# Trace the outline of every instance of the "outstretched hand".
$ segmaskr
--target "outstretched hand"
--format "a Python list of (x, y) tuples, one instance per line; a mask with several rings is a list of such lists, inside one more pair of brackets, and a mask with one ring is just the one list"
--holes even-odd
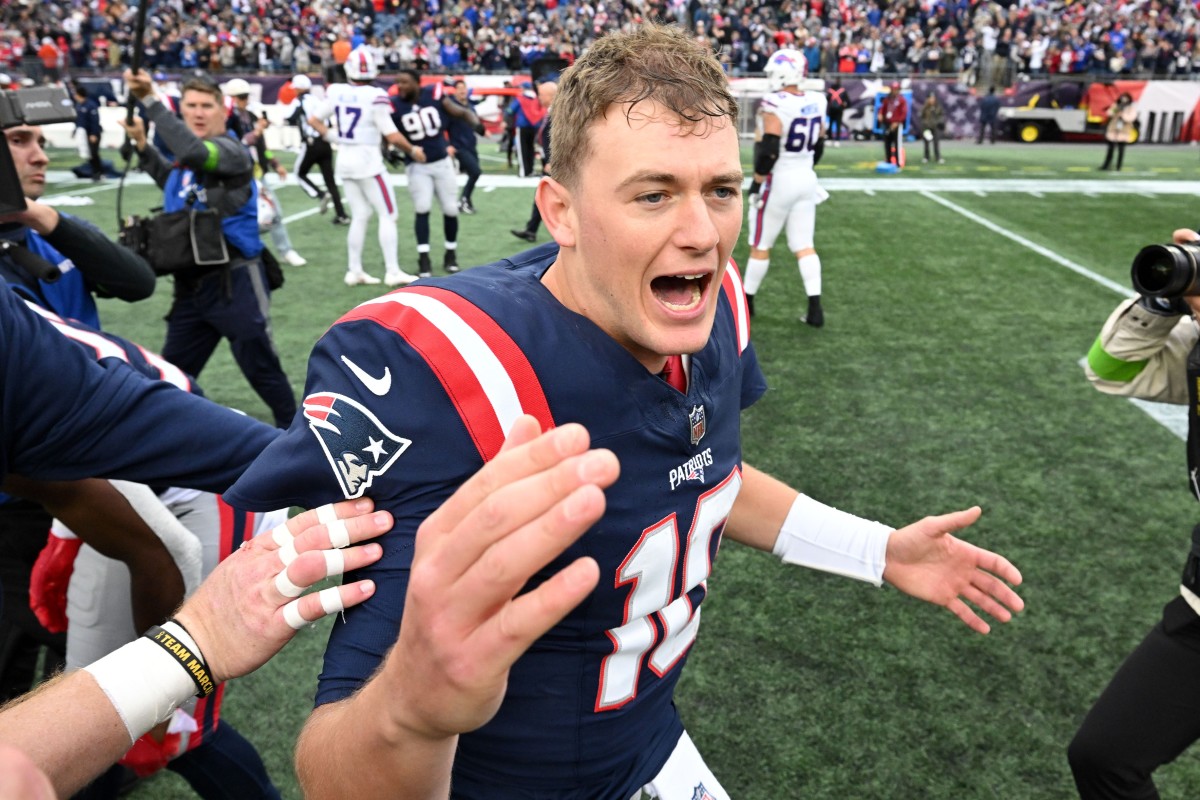
[(390, 653), (382, 673), (394, 688), (394, 708), (406, 710), (404, 725), (433, 740), (479, 728), (494, 715), (504, 696), (510, 667), (530, 646), (593, 590), (599, 578), (598, 566), (590, 556), (577, 559), (531, 591), (520, 593), (531, 576), (567, 548), (602, 516), (605, 506), (604, 490), (616, 480), (619, 470), (616, 457), (608, 450), (590, 450), (589, 434), (579, 425), (568, 424), (540, 435), (537, 420), (523, 416), (512, 426), (503, 451), (420, 525), (398, 643)]
[(927, 517), (892, 533), (887, 544), (884, 580), (910, 595), (947, 608), (972, 630), (985, 635), (991, 628), (971, 606), (975, 607), (999, 621), (1007, 622), (1025, 607), (1023, 601), (1009, 585), (1018, 585), (1023, 581), (1020, 572), (1004, 557), (971, 544), (952, 535), (977, 521), (982, 510), (977, 507), (944, 515)]

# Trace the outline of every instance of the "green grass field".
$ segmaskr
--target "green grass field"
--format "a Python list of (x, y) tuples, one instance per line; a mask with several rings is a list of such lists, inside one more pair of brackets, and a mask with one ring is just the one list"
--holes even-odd
[[(691, 735), (726, 788), (739, 800), (791, 798), (997, 798), (1025, 800), (1074, 796), (1064, 750), (1085, 711), (1176, 590), (1195, 511), (1186, 489), (1183, 442), (1129, 402), (1101, 395), (1086, 383), (1079, 362), (1128, 284), (1128, 263), (1141, 245), (1168, 240), (1172, 228), (1197, 224), (1193, 200), (1200, 188), (1200, 151), (1184, 147), (1133, 146), (1121, 174), (1095, 172), (1104, 154), (1099, 145), (1030, 146), (948, 143), (945, 166), (921, 165), (918, 149), (909, 144), (910, 168), (897, 177), (873, 173), (882, 146), (863, 142), (830, 149), (818, 172), (832, 197), (818, 209), (817, 244), (824, 266), (826, 327), (816, 331), (798, 321), (805, 302), (794, 260), (781, 242), (758, 300), (752, 335), (772, 391), (744, 416), (745, 458), (832, 505), (895, 525), (979, 503), (985, 514), (964, 536), (1008, 556), (1024, 572), (1026, 613), (984, 638), (971, 633), (945, 611), (866, 585), (781, 565), (772, 557), (728, 543), (711, 578), (703, 629), (679, 688), (677, 702)], [(303, 631), (279, 658), (229, 687), (223, 714), (258, 746), (285, 798), (299, 797), (291, 765), (292, 744), (308, 712), (327, 624)], [(273, 330), (298, 394), (309, 347), (336, 317), (374, 293), (372, 287), (344, 287), (345, 231), (311, 212), (288, 225), (307, 266), (287, 269), (287, 285), (274, 296)], [(526, 219), (533, 188), (488, 188), (489, 176), (510, 174), (484, 144), (486, 177), (476, 195), (477, 216), (461, 218), (460, 262), (476, 265), (520, 250), (508, 231)], [(100, 311), (107, 327), (157, 350), (171, 288), (164, 280), (154, 298), (134, 306), (107, 300)], [(265, 419), (267, 413), (222, 347), (200, 379), (210, 397)], [(55, 185), (50, 194), (86, 196), (95, 203), (68, 209), (115, 231), (115, 186)], [(1189, 752), (1159, 775), (1164, 797), (1188, 797), (1200, 783), (1200, 758)], [(192, 797), (183, 781), (164, 774), (137, 788), (134, 798)], [(400, 189), (401, 264), (416, 271), (408, 198)], [(279, 194), (290, 215), (315, 211), (315, 204), (290, 183)], [(126, 188), (125, 211), (143, 211), (157, 199), (147, 187)], [(369, 270), (382, 276), (372, 227), (367, 250)], [(434, 261), (440, 265), (440, 225), (434, 221)], [(74, 165), (75, 154), (58, 153), (55, 166)]]

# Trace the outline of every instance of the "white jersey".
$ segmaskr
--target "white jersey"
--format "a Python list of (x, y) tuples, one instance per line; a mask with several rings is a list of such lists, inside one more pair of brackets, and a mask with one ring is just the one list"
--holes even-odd
[(331, 125), (335, 132), (339, 149), (335, 171), (337, 177), (357, 179), (374, 177), (385, 172), (380, 146), (385, 136), (397, 130), (391, 118), (391, 104), (384, 90), (373, 85), (351, 84), (332, 84), (328, 89), (324, 103), (313, 114)]
[(772, 114), (780, 120), (782, 126), (779, 157), (774, 168), (774, 172), (797, 169), (813, 170), (813, 151), (821, 135), (826, 115), (827, 101), (823, 93), (806, 91), (800, 94), (781, 91), (766, 95), (761, 101), (757, 123), (761, 135), (762, 114)]

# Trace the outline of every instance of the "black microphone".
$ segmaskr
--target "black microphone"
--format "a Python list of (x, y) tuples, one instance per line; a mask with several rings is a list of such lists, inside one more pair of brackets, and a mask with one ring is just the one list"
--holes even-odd
[(7, 256), (16, 264), (24, 269), (33, 277), (38, 280), (52, 283), (61, 278), (62, 272), (57, 266), (19, 244), (11, 241), (0, 241), (0, 256)]

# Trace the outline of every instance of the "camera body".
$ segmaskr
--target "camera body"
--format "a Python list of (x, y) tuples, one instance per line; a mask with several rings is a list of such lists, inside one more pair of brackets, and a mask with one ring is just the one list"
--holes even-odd
[[(26, 125), (36, 126), (75, 121), (74, 104), (67, 90), (61, 86), (0, 91), (0, 130)], [(11, 153), (5, 140), (5, 146), (0, 149), (0, 213), (22, 212), (27, 207)]]
[(23, 125), (43, 125), (75, 121), (75, 104), (64, 86), (48, 86), (0, 91), (0, 130)]
[(1143, 296), (1171, 299), (1188, 296), (1200, 296), (1200, 240), (1179, 244), (1159, 244), (1146, 246), (1135, 256), (1131, 270), (1132, 286)]

